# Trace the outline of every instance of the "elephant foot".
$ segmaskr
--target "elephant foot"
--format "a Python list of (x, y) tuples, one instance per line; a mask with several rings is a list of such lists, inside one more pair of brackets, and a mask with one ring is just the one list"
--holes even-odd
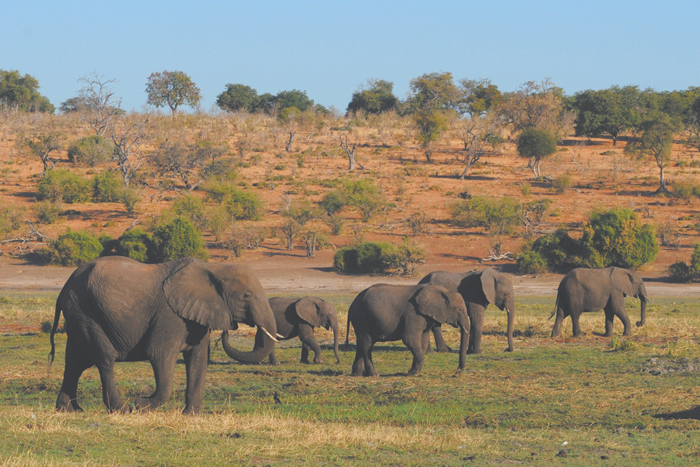
[(154, 409), (160, 405), (159, 403), (155, 402), (152, 398), (146, 397), (142, 397), (135, 400), (134, 405), (135, 410), (142, 411), (150, 411)]
[(477, 349), (473, 350), (469, 350), (468, 349), (467, 354), (478, 354), (482, 353), (482, 350), (480, 349)]
[(637, 321), (636, 324), (637, 327), (643, 327), (644, 325), (645, 324), (641, 321)]
[(199, 415), (200, 413), (200, 409), (199, 407), (193, 408), (195, 407), (186, 407), (182, 412), (183, 415), (194, 416)]
[(71, 399), (66, 393), (61, 392), (58, 397), (56, 403), (56, 411), (61, 412), (73, 413), (74, 412), (83, 412), (83, 409), (78, 405), (76, 401)]
[(276, 366), (280, 365), (280, 361), (276, 359), (272, 360), (270, 360), (270, 365)]
[(321, 364), (323, 363), (323, 359), (321, 358), (316, 359), (316, 357), (313, 361), (314, 364)]
[(340, 364), (341, 362), (340, 358), (339, 360), (338, 358), (336, 361), (336, 364)]
[(438, 347), (436, 348), (436, 352), (441, 353), (450, 353), (454, 350), (447, 346), (444, 347)]
[(420, 374), (420, 370), (414, 370), (412, 369), (408, 371), (408, 375), (411, 376), (419, 376)]
[(504, 352), (512, 352), (515, 350), (509, 347), (507, 348), (506, 349), (505, 347)]

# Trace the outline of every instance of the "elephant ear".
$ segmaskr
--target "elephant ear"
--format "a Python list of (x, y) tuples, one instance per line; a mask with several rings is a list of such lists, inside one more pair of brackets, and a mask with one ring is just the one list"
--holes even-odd
[(611, 280), (613, 287), (621, 291), (628, 296), (634, 296), (637, 291), (637, 287), (635, 285), (635, 279), (633, 275), (630, 271), (624, 269), (613, 267), (611, 274)]
[(164, 281), (163, 290), (168, 304), (177, 315), (184, 319), (190, 320), (207, 327), (218, 330), (227, 330), (232, 329), (231, 316), (227, 304), (222, 295), (224, 288), (222, 283), (213, 273), (203, 266), (204, 263), (192, 262), (175, 272)]
[(321, 327), (321, 322), (320, 317), (318, 312), (318, 308), (315, 302), (307, 297), (305, 297), (296, 302), (295, 307), (297, 314), (300, 318), (308, 323), (314, 327)]
[(487, 268), (481, 272), (480, 278), (483, 292), (486, 298), (489, 303), (495, 303), (496, 299), (496, 295), (497, 271), (492, 268)]
[(445, 323), (448, 318), (448, 304), (447, 289), (441, 286), (433, 285), (425, 285), (414, 297), (419, 313), (429, 317), (440, 323)]

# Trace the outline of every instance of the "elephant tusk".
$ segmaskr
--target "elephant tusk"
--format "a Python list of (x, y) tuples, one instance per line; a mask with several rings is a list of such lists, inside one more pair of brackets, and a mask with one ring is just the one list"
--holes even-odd
[(284, 337), (284, 336), (278, 333), (276, 333), (278, 339), (283, 339)]
[(260, 326), (260, 329), (271, 339), (275, 342), (277, 343), (278, 341), (275, 337), (270, 334), (264, 327)]
[(508, 315), (511, 313), (509, 309), (506, 307), (505, 310)]

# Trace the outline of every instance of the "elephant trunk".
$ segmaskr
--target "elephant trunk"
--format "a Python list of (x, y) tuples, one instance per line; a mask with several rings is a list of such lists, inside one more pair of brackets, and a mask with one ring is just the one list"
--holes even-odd
[(514, 323), (515, 317), (515, 305), (514, 300), (509, 300), (510, 303), (506, 303), (505, 310), (507, 314), (507, 336), (508, 346), (507, 351), (510, 352), (514, 351), (513, 334)]
[(642, 295), (641, 297), (640, 295), (641, 305), (641, 311), (640, 320), (635, 324), (639, 327), (640, 327), (644, 326), (646, 317), (646, 311), (647, 301), (646, 297)]
[(466, 364), (466, 357), (469, 340), (469, 325), (461, 325), (461, 335), (459, 353), (459, 364), (458, 369), (461, 370), (465, 368)]
[(259, 328), (255, 337), (255, 342), (253, 350), (249, 352), (240, 351), (234, 348), (228, 341), (228, 333), (226, 330), (222, 335), (222, 346), (229, 357), (243, 363), (258, 363), (268, 356), (273, 350), (276, 340), (274, 336), (277, 335), (276, 321), (267, 299), (263, 297), (263, 299), (258, 300), (253, 304), (250, 321)]
[(336, 363), (341, 363), (339, 355), (339, 327), (338, 320), (336, 315), (331, 315), (331, 327), (333, 331), (334, 339), (334, 351), (336, 359)]

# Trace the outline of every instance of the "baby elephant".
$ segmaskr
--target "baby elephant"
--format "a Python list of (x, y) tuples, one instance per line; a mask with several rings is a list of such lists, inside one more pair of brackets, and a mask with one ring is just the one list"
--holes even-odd
[[(334, 336), (334, 350), (337, 363), (340, 363), (338, 348), (338, 320), (333, 303), (315, 297), (293, 298), (276, 297), (268, 300), (277, 324), (277, 331), (279, 340), (287, 340), (298, 336), (303, 344), (301, 352), (300, 363), (309, 363), (308, 359), (309, 349), (313, 350), (315, 354), (313, 363), (323, 363), (320, 347), (314, 337), (314, 328), (323, 326), (327, 330), (332, 328)], [(269, 357), (271, 365), (280, 365), (273, 350)]]
[(355, 298), (348, 311), (348, 331), (351, 322), (355, 332), (357, 341), (355, 358), (352, 368), (352, 375), (377, 376), (372, 359), (372, 349), (375, 343), (401, 340), (413, 354), (413, 363), (409, 371), (409, 375), (418, 375), (424, 363), (426, 349), (429, 344), (429, 335), (433, 327), (446, 323), (461, 329), (461, 337), (459, 355), (459, 369), (464, 369), (469, 338), (470, 323), (465, 303), (461, 295), (434, 284), (424, 284), (409, 286), (378, 284), (364, 290)]

